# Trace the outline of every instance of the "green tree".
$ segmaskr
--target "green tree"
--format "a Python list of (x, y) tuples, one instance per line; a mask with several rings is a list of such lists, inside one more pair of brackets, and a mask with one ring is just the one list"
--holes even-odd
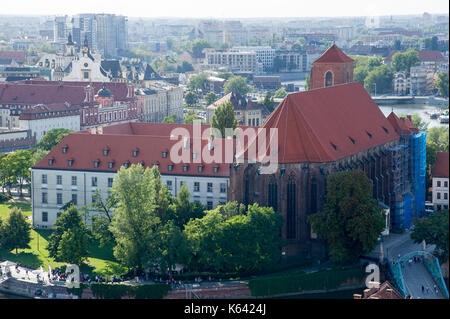
[(305, 83), (304, 87), (306, 91), (309, 90), (310, 86), (310, 76), (308, 73), (305, 78)]
[(449, 76), (447, 72), (441, 72), (443, 73), (439, 73), (438, 78), (436, 81), (435, 86), (443, 97), (448, 98), (449, 96)]
[(247, 212), (241, 210), (240, 205), (234, 205), (235, 212), (228, 212), (229, 217), (219, 211), (224, 208), (220, 206), (214, 210), (208, 211), (204, 218), (191, 219), (186, 226), (184, 232), (188, 241), (191, 253), (188, 265), (193, 269), (208, 271), (241, 272), (258, 271), (267, 269), (278, 262), (281, 255), (281, 249), (283, 242), (280, 235), (282, 224), (282, 217), (280, 213), (274, 212), (272, 208), (258, 206), (258, 204), (249, 205)]
[(207, 48), (211, 48), (212, 46), (209, 42), (203, 39), (197, 39), (192, 43), (191, 50), (192, 52), (194, 57), (199, 58), (203, 57), (203, 52), (202, 54), (203, 49)]
[(59, 243), (57, 253), (57, 260), (65, 262), (80, 265), (89, 255), (88, 251), (89, 241), (89, 236), (86, 229), (82, 228), (70, 228), (64, 232)]
[(227, 94), (233, 91), (234, 92), (244, 96), (250, 91), (250, 87), (247, 83), (246, 79), (242, 77), (238, 76), (231, 76), (226, 82), (224, 86), (224, 93)]
[(204, 216), (204, 206), (199, 202), (195, 201), (191, 203), (190, 200), (190, 194), (188, 189), (184, 184), (179, 190), (177, 198), (173, 199), (174, 203), (169, 209), (170, 213), (168, 217), (169, 220), (173, 221), (174, 225), (182, 229), (186, 223), (187, 224), (190, 219), (200, 218)]
[(4, 182), (8, 188), (8, 193), (10, 193), (12, 186), (18, 184), (20, 191), (20, 197), (22, 194), (23, 184), (29, 181), (30, 177), (31, 157), (31, 151), (27, 150), (20, 150), (13, 153), (10, 153), (0, 159), (0, 174)]
[(362, 84), (364, 85), (364, 82), (368, 74), (367, 67), (361, 66), (355, 67), (353, 77), (354, 81), (358, 81)]
[(345, 171), (327, 176), (327, 189), (326, 202), (323, 211), (309, 216), (308, 220), (317, 236), (327, 242), (331, 260), (338, 262), (351, 262), (356, 260), (361, 254), (368, 253), (373, 250), (384, 227), (385, 222), (381, 211), (376, 201), (372, 197), (372, 186), (365, 173), (360, 170)]
[[(66, 260), (61, 260), (60, 257), (61, 255), (59, 251), (60, 247), (60, 244), (64, 234), (69, 230), (79, 233), (80, 237), (75, 237), (78, 239), (83, 238), (82, 244), (85, 244), (84, 240), (85, 236), (88, 236), (88, 230), (86, 225), (83, 220), (81, 215), (78, 210), (77, 206), (71, 205), (66, 211), (62, 212), (60, 216), (56, 220), (53, 232), (50, 236), (48, 242), (47, 249), (49, 252), (49, 256), (53, 258), (57, 261), (68, 261)], [(64, 249), (66, 249), (69, 240), (73, 238), (70, 234), (66, 236), (64, 245)], [(64, 253), (63, 256), (67, 257), (67, 253)], [(83, 256), (88, 257), (87, 253)], [(87, 252), (87, 247), (82, 246), (86, 249)], [(76, 246), (76, 243), (72, 244)], [(81, 250), (76, 253), (78, 253), (83, 250)]]
[(278, 89), (276, 92), (275, 90), (274, 97), (277, 98), (283, 98), (288, 94), (285, 89), (282, 88)]
[(208, 104), (208, 106), (215, 102), (218, 98), (216, 94), (214, 92), (210, 92), (205, 95), (205, 101), (207, 106)]
[(89, 207), (100, 214), (92, 216), (92, 233), (96, 239), (98, 239), (101, 247), (108, 243), (114, 242), (114, 237), (112, 233), (109, 228), (112, 221), (113, 211), (117, 206), (118, 201), (116, 196), (109, 189), (107, 195), (105, 199), (103, 199), (99, 191), (100, 190), (96, 190), (92, 198), (92, 202)]
[(162, 122), (163, 123), (176, 123), (176, 118), (178, 117), (174, 114), (173, 114), (171, 115), (170, 115), (164, 118)]
[(201, 73), (201, 74), (193, 76), (192, 76), (189, 78), (188, 87), (190, 90), (198, 92), (199, 91), (205, 91), (206, 89), (206, 81), (208, 77), (208, 74), (204, 73)]
[(392, 91), (392, 85), (393, 75), (392, 70), (385, 65), (380, 66), (376, 67), (371, 71), (368, 74), (364, 81), (364, 85), (367, 91), (371, 93), (384, 93)]
[(400, 51), (401, 49), (401, 41), (399, 40), (395, 40), (393, 47), (393, 50)]
[(185, 97), (185, 101), (187, 105), (192, 107), (193, 106), (197, 104), (199, 97), (198, 99), (198, 95), (190, 91), (186, 93)]
[(212, 117), (211, 122), (211, 127), (219, 129), (221, 133), (222, 138), (226, 137), (226, 128), (230, 128), (235, 129), (237, 125), (237, 121), (235, 117), (234, 108), (232, 104), (228, 101), (218, 106), (215, 111)]
[(55, 146), (65, 137), (70, 133), (73, 132), (72, 130), (63, 128), (57, 128), (51, 130), (44, 135), (41, 139), (39, 143), (37, 144), (38, 148), (48, 151), (49, 151)]
[(0, 227), (0, 244), (2, 248), (8, 251), (15, 249), (17, 255), (19, 249), (23, 249), (30, 248), (29, 243), (31, 239), (30, 234), (31, 226), (27, 221), (26, 217), (18, 207), (13, 207), (10, 212), (6, 220), (4, 225)]
[(275, 103), (273, 98), (270, 92), (268, 91), (265, 96), (264, 100), (263, 101), (263, 106), (264, 104), (271, 113), (273, 111), (275, 107)]
[(184, 118), (183, 123), (186, 124), (194, 124), (192, 123), (196, 120), (201, 120), (201, 119), (197, 114), (193, 112), (189, 112), (184, 114)]
[(161, 258), (160, 252), (161, 242), (160, 234), (161, 224), (162, 207), (167, 202), (162, 196), (167, 193), (164, 189), (165, 187), (158, 190), (160, 186), (160, 176), (157, 167), (143, 169), (142, 165), (132, 164), (129, 168), (121, 167), (115, 177), (112, 189), (112, 192), (117, 196), (118, 204), (113, 217), (110, 229), (114, 236), (116, 243), (114, 250), (114, 256), (124, 265), (141, 269), (154, 266)]
[(181, 65), (177, 67), (177, 72), (182, 73), (191, 72), (189, 71), (194, 71), (194, 68), (192, 64), (186, 61), (183, 61)]
[(440, 256), (442, 261), (446, 261), (449, 256), (449, 214), (448, 210), (437, 212), (426, 218), (421, 218), (416, 220), (414, 224), (415, 226), (411, 236), (415, 243), (421, 243), (424, 239), (427, 244), (432, 245), (436, 245), (435, 252)]
[(405, 52), (398, 52), (393, 55), (391, 64), (392, 68), (395, 72), (405, 71), (408, 75), (410, 71), (410, 67), (418, 65), (420, 62), (418, 54), (418, 51), (417, 51), (413, 49), (409, 49)]
[(35, 165), (43, 159), (49, 152), (49, 151), (38, 148), (35, 149), (34, 148), (31, 157), (31, 166), (33, 166)]

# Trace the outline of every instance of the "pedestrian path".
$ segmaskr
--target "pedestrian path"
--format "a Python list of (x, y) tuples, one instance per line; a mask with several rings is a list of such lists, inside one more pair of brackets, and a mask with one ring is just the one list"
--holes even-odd
[[(415, 299), (445, 299), (443, 293), (438, 289), (435, 282), (423, 263), (416, 263), (408, 263), (404, 265), (402, 270), (403, 272), (404, 280), (407, 291), (410, 296)], [(423, 285), (423, 291), (421, 290)]]

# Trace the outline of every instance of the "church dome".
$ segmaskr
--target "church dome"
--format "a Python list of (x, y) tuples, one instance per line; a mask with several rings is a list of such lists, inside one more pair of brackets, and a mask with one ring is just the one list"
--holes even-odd
[(97, 96), (100, 97), (112, 97), (112, 93), (106, 88), (106, 84), (103, 84), (102, 90), (101, 88), (97, 93)]

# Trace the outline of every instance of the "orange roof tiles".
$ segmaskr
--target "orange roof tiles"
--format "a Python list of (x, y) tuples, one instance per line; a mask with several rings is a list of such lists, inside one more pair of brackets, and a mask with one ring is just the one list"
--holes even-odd
[[(263, 127), (268, 137), (270, 128), (278, 128), (278, 163), (329, 162), (343, 158), (399, 138), (393, 127), (383, 114), (364, 88), (359, 82), (351, 83), (297, 93), (289, 94), (266, 121)], [(248, 158), (246, 151), (243, 158)], [(269, 149), (267, 145), (267, 155)]]

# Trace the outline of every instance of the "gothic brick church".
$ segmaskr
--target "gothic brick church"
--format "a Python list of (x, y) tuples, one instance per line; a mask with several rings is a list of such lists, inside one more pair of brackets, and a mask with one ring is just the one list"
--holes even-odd
[[(301, 259), (323, 257), (325, 252), (323, 244), (316, 237), (307, 221), (307, 217), (323, 209), (326, 197), (326, 176), (342, 170), (361, 169), (366, 173), (373, 185), (373, 197), (390, 208), (391, 219), (390, 226), (405, 227), (403, 217), (406, 213), (404, 201), (415, 193), (411, 176), (408, 176), (408, 160), (396, 162), (398, 156), (414, 156), (404, 151), (402, 136), (417, 133), (409, 120), (400, 120), (394, 115), (387, 119), (361, 84), (353, 81), (353, 60), (344, 54), (337, 46), (333, 45), (322, 56), (317, 59), (311, 69), (310, 91), (289, 94), (280, 104), (262, 126), (267, 129), (278, 128), (278, 168), (274, 174), (260, 174), (261, 162), (234, 164), (231, 170), (229, 193), (229, 200), (236, 200), (245, 204), (258, 203), (263, 206), (270, 206), (282, 213), (284, 220), (282, 235), (288, 244), (282, 249), (286, 258)], [(417, 214), (422, 207), (418, 205), (411, 214)], [(406, 127), (407, 131), (401, 131), (400, 127)]]

